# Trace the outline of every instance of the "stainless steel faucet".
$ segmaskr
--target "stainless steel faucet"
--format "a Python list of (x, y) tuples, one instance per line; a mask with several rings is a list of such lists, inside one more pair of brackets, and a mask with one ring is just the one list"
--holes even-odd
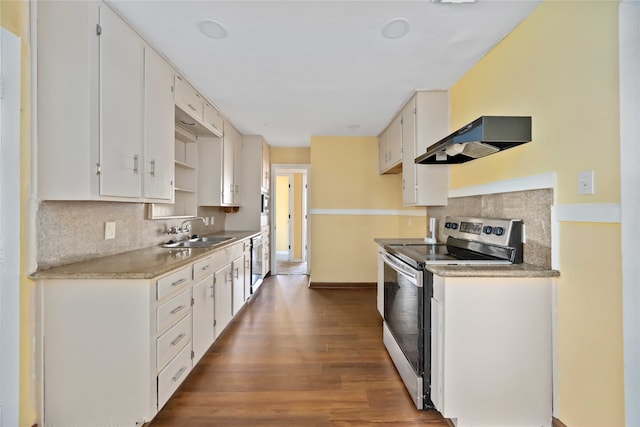
[(185, 219), (181, 224), (179, 228), (178, 229), (179, 232), (189, 233), (191, 230), (191, 225), (187, 223), (197, 220), (198, 220), (202, 221), (203, 225), (206, 225), (206, 220), (202, 217), (195, 217), (193, 218)]

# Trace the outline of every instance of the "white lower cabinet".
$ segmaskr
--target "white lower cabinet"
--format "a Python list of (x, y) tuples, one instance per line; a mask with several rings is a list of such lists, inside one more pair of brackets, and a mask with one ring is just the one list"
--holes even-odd
[(431, 375), (431, 398), (436, 408), (447, 418), (454, 419), (457, 426), (551, 426), (552, 418), (551, 280), (547, 278), (471, 278), (434, 276), (433, 295), (431, 302), (431, 344), (432, 352)]
[(216, 338), (220, 335), (232, 319), (232, 287), (233, 283), (232, 272), (232, 264), (227, 264), (226, 266), (216, 272), (214, 276), (215, 278), (215, 334)]
[[(244, 303), (245, 250), (249, 242), (245, 240), (213, 252), (207, 257), (153, 279), (41, 279), (43, 294), (43, 326), (44, 406), (43, 425), (95, 425), (136, 426), (151, 421), (228, 324)], [(238, 298), (234, 300), (234, 279), (237, 283)]]
[(193, 343), (194, 363), (197, 363), (207, 351), (215, 339), (214, 328), (214, 278), (212, 273), (210, 275), (199, 281), (193, 285)]
[(232, 272), (233, 276), (232, 279), (233, 283), (232, 304), (233, 315), (235, 316), (240, 310), (244, 304), (245, 300), (245, 270), (244, 253), (232, 262)]

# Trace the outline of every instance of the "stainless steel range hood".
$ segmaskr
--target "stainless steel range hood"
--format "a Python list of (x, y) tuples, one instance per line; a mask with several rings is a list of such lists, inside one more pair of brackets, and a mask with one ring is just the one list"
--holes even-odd
[(499, 116), (482, 116), (472, 122), (427, 148), (426, 152), (415, 159), (415, 163), (424, 164), (443, 164), (462, 163), (482, 157), (531, 141), (531, 117)]

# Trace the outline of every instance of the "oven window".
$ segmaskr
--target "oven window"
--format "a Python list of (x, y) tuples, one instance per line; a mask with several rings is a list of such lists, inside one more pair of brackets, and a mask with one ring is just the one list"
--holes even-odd
[(424, 348), (423, 343), (423, 288), (415, 286), (412, 282), (385, 263), (384, 268), (384, 318), (388, 327), (405, 356), (414, 369), (416, 373), (421, 374), (422, 361)]

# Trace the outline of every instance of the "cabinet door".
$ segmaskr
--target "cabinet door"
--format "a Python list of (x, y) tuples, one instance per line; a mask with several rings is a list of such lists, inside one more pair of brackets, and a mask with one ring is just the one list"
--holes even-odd
[(198, 189), (197, 194), (199, 206), (223, 206), (223, 183), (222, 179), (223, 169), (223, 144), (221, 138), (213, 137), (200, 137), (197, 144), (198, 160), (197, 172), (198, 176)]
[(199, 121), (202, 121), (203, 117), (203, 99), (196, 91), (182, 76), (176, 75), (175, 78), (175, 103), (184, 111)]
[(232, 125), (227, 121), (223, 138), (223, 166), (222, 170), (223, 194), (223, 205), (233, 205), (234, 185), (233, 181), (234, 177), (233, 171), (234, 163), (234, 149), (235, 133)]
[(402, 151), (403, 147), (402, 138), (402, 115), (398, 114), (391, 123), (389, 127), (389, 155), (388, 168), (394, 167), (400, 164), (402, 160)]
[(193, 287), (193, 338), (192, 338), (194, 357), (194, 365), (204, 355), (213, 342), (215, 337), (214, 332), (214, 277), (211, 275), (196, 283)]
[(216, 109), (206, 102), (205, 101), (203, 112), (203, 124), (207, 127), (218, 136), (222, 136), (223, 132), (223, 117)]
[(244, 145), (242, 135), (238, 133), (236, 136), (237, 138), (234, 144), (234, 189), (233, 202), (234, 206), (242, 206), (243, 202), (243, 178)]
[(233, 286), (232, 300), (233, 312), (234, 317), (238, 313), (244, 304), (245, 300), (245, 296), (244, 292), (245, 288), (245, 274), (244, 255), (239, 257), (232, 262)]
[(403, 191), (403, 203), (406, 205), (411, 205), (416, 203), (416, 172), (417, 166), (414, 161), (416, 156), (415, 143), (415, 96), (407, 104), (403, 109), (401, 113), (402, 117), (402, 123), (403, 171), (402, 169), (403, 181), (402, 185)]
[(145, 109), (145, 154), (143, 190), (143, 197), (151, 199), (171, 200), (173, 195), (172, 189), (174, 156), (174, 97), (173, 90), (174, 74), (172, 69), (153, 49), (146, 47), (144, 56), (145, 60)]
[(262, 170), (263, 182), (262, 187), (267, 191), (269, 191), (270, 185), (270, 156), (269, 145), (263, 140), (262, 147)]
[(387, 169), (388, 162), (389, 158), (388, 150), (389, 146), (388, 137), (388, 127), (378, 136), (378, 145), (379, 153), (378, 157), (379, 161), (379, 172), (381, 173)]
[(230, 263), (216, 272), (214, 276), (215, 298), (214, 297), (215, 334), (216, 338), (220, 335), (232, 319), (232, 287), (233, 283), (232, 266)]
[(244, 252), (243, 256), (244, 260), (244, 292), (245, 302), (249, 299), (251, 292), (251, 259), (250, 244), (248, 241), (244, 243)]
[(99, 115), (100, 155), (100, 195), (140, 198), (142, 185), (141, 171), (143, 166), (142, 162), (143, 130), (143, 42), (113, 11), (104, 5), (100, 10), (100, 18), (101, 34), (99, 38), (99, 87), (100, 109)]

